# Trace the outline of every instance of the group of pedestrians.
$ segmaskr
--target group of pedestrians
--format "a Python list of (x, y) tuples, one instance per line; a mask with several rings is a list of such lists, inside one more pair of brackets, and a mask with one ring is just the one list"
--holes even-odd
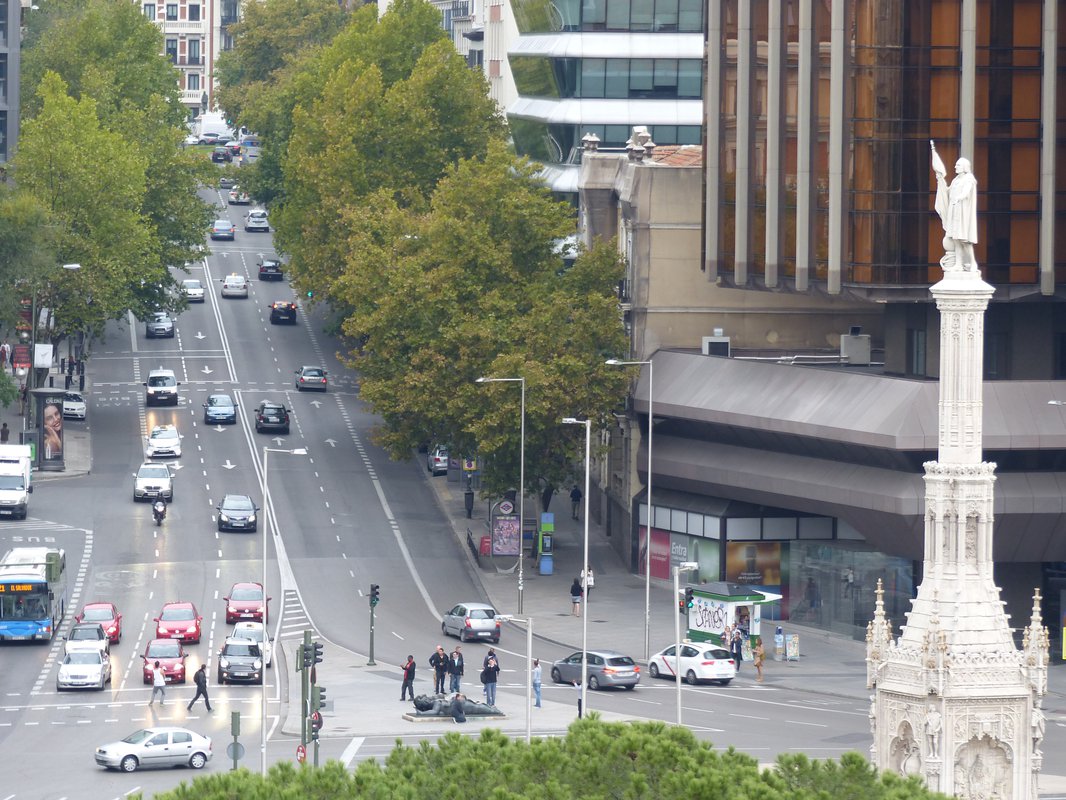
[[(448, 692), (458, 695), (461, 691), (461, 680), (465, 672), (465, 661), (458, 644), (450, 655), (446, 655), (442, 645), (438, 645), (427, 662), (433, 673), (435, 694), (445, 694), (445, 680), (450, 678)], [(493, 706), (496, 702), (498, 677), (500, 670), (499, 660), (494, 648), (490, 647), (484, 659), (480, 676), (486, 703)], [(407, 699), (414, 700), (414, 683), (416, 671), (416, 663), (413, 655), (408, 655), (406, 661), (402, 666), (401, 703)], [(538, 688), (537, 692), (539, 708), (539, 662), (536, 662), (534, 677)]]
[[(156, 660), (153, 665), (152, 674), (152, 694), (148, 705), (153, 706), (158, 695), (161, 706), (165, 704), (166, 680), (165, 672), (161, 665), (160, 661)], [(187, 710), (191, 710), (196, 701), (202, 697), (208, 712), (212, 711), (207, 689), (207, 664), (202, 664), (194, 675), (194, 681), (196, 688), (196, 692), (192, 700), (188, 703)]]

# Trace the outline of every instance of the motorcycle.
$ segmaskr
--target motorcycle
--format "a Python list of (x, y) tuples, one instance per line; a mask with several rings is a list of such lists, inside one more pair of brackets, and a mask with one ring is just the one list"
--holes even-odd
[(153, 505), (153, 517), (156, 525), (160, 526), (165, 518), (166, 517), (167, 509), (166, 503), (162, 500), (157, 500)]

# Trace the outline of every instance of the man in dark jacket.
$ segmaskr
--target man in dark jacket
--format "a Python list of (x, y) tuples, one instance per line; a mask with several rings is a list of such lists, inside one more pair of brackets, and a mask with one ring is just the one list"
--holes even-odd
[(431, 656), (429, 660), (429, 664), (434, 671), (435, 684), (434, 685), (434, 693), (442, 695), (445, 691), (445, 685), (448, 669), (449, 659), (442, 646), (438, 645), (435, 652)]
[(402, 665), (403, 675), (403, 679), (401, 687), (401, 701), (405, 700), (408, 692), (412, 701), (414, 700), (413, 684), (415, 676), (416, 664), (413, 655), (408, 655), (406, 663)]
[(495, 706), (498, 676), (500, 669), (497, 657), (494, 648), (489, 648), (488, 653), (484, 659), (481, 677), (484, 687), (484, 691), (486, 699), (486, 703), (491, 706)]
[(197, 688), (196, 693), (186, 709), (190, 710), (198, 698), (203, 697), (208, 712), (212, 712), (207, 690), (207, 669), (206, 664), (201, 664), (194, 676), (194, 682)]
[(464, 662), (460, 646), (456, 645), (454, 650), (449, 659), (448, 668), (448, 673), (450, 676), (450, 692), (457, 693), (460, 691), (461, 678), (464, 674)]

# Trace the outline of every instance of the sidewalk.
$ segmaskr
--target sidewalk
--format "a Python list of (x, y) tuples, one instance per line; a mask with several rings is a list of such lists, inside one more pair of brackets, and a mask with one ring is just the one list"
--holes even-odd
[[(84, 395), (87, 403), (87, 412), (85, 420), (64, 419), (64, 432), (65, 469), (60, 472), (35, 471), (32, 478), (36, 482), (63, 479), (89, 474), (91, 470), (91, 441), (90, 432), (93, 415), (91, 380), (89, 370), (87, 366), (85, 390), (79, 391), (77, 375), (71, 389)], [(17, 400), (8, 407), (0, 407), (0, 423), (6, 422), (10, 430), (9, 444), (17, 444), (26, 419), (19, 412), (21, 403)], [(59, 372), (58, 367), (54, 367), (49, 374), (53, 379), (54, 387), (61, 390), (64, 385), (64, 375)], [(43, 385), (47, 387), (47, 377)], [(33, 507), (32, 497), (30, 506)]]

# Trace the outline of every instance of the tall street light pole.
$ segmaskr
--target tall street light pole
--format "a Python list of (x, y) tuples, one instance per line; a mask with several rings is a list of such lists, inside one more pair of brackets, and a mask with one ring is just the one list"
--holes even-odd
[(681, 688), (682, 680), (680, 660), (681, 644), (680, 623), (680, 614), (676, 608), (677, 598), (680, 593), (679, 576), (681, 572), (687, 572), (697, 570), (699, 565), (695, 562), (684, 562), (673, 568), (674, 598), (675, 606), (674, 610), (675, 642), (675, 664), (674, 673), (676, 688), (676, 723), (679, 728), (682, 724), (682, 701)]
[(532, 650), (534, 621), (532, 617), (523, 618), (505, 614), (497, 614), (496, 619), (507, 620), (526, 624), (526, 672), (527, 676), (526, 687), (526, 740), (527, 744), (531, 743), (532, 695)]
[[(563, 424), (585, 425), (585, 461), (584, 506), (583, 566), (583, 574), (588, 575), (589, 565), (588, 551), (589, 547), (589, 501), (590, 479), (591, 427), (591, 420), (583, 420), (570, 417), (562, 419)], [(585, 714), (587, 710), (587, 643), (589, 608), (589, 594), (586, 588), (582, 618), (582, 660), (581, 683), (581, 713)]]
[(525, 415), (525, 377), (509, 378), (498, 378), (482, 377), (475, 380), (478, 384), (491, 383), (505, 383), (516, 382), (520, 384), (521, 390), (520, 435), (520, 475), (518, 496), (520, 525), (519, 537), (518, 590), (518, 612), (523, 614), (524, 582), (524, 498), (525, 494), (524, 473)]
[[(268, 619), (267, 571), (269, 515), (270, 501), (268, 479), (269, 456), (270, 452), (297, 455), (306, 455), (308, 451), (304, 448), (285, 449), (279, 448), (271, 448), (263, 446), (263, 466), (261, 491), (263, 496), (262, 573), (262, 586), (264, 609), (263, 620), (265, 640), (269, 638)], [(267, 773), (266, 739), (267, 719), (267, 704), (266, 700), (267, 684), (264, 676), (262, 683), (261, 700), (261, 773), (264, 777)], [(265, 658), (262, 665), (265, 672)], [(306, 712), (301, 708), (301, 714)]]
[(621, 366), (646, 365), (648, 369), (649, 384), (648, 391), (647, 467), (646, 494), (648, 513), (645, 540), (645, 616), (644, 661), (648, 661), (650, 657), (650, 570), (652, 546), (652, 531), (654, 516), (654, 507), (652, 501), (652, 439), (654, 423), (653, 402), (653, 361), (649, 359), (644, 361), (622, 361), (615, 359), (610, 359), (604, 362), (608, 365)]

